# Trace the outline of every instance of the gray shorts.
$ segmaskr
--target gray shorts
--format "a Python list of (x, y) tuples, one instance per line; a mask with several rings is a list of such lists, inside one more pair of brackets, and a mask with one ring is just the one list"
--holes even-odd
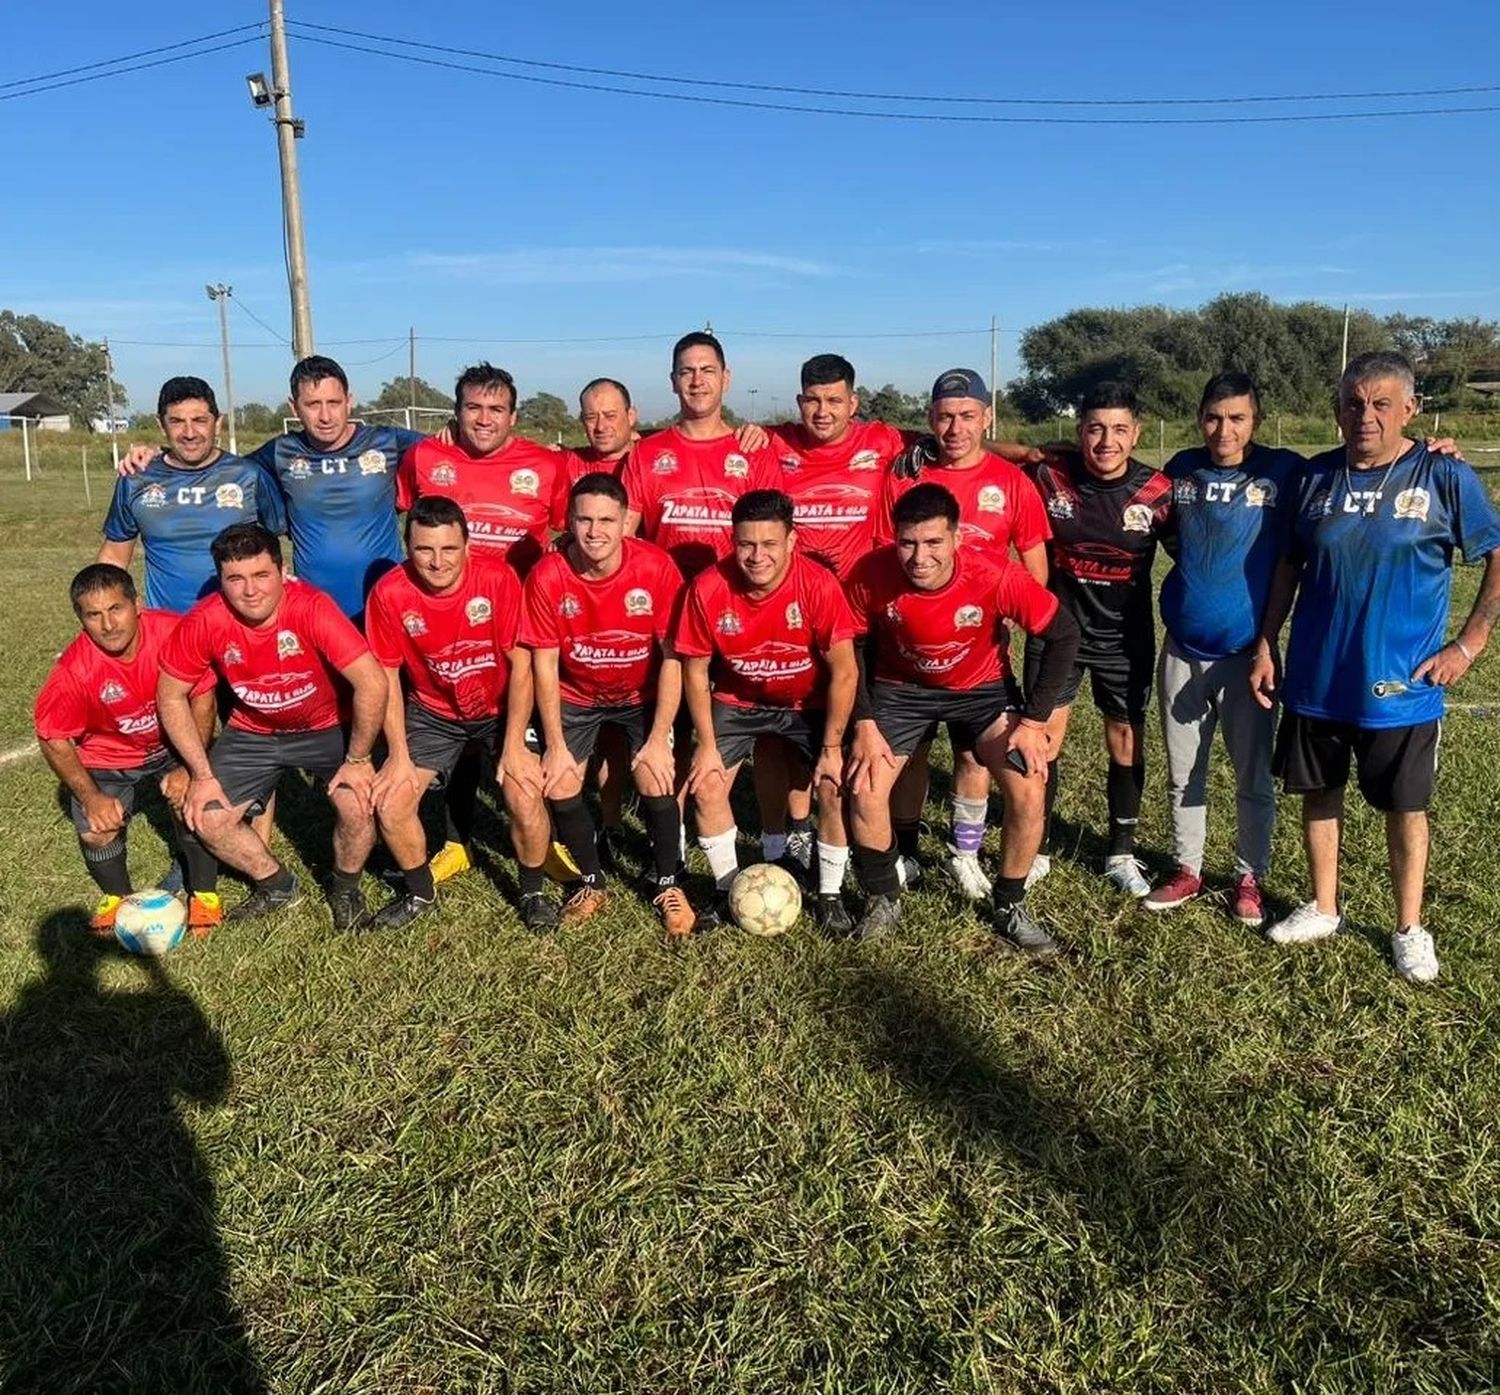
[(454, 719), (433, 712), (415, 699), (409, 699), (404, 713), (409, 756), (413, 766), (434, 772), (433, 789), (442, 790), (466, 749), (471, 743), (477, 745), (489, 763), (489, 773), (493, 777), (500, 727), (498, 716), (465, 721)]
[(1005, 713), (1021, 709), (1022, 702), (1013, 682), (1003, 682), (964, 690), (954, 690), (896, 683), (876, 683), (872, 689), (875, 723), (896, 756), (910, 756), (924, 741), (932, 739), (940, 723), (947, 725), (953, 750), (972, 752), (982, 733)]
[(210, 765), (232, 808), (248, 802), (251, 814), (261, 812), (286, 770), (301, 770), (326, 784), (344, 763), (347, 737), (339, 725), (315, 732), (261, 734), (226, 726), (209, 751)]
[(636, 755), (645, 744), (651, 717), (645, 704), (591, 707), (563, 702), (560, 708), (564, 741), (573, 759), (586, 764), (593, 756), (600, 733), (605, 726), (615, 726), (623, 732), (630, 757)]
[[(141, 789), (155, 790), (163, 777), (178, 767), (176, 760), (165, 749), (159, 757), (139, 767), (120, 769), (88, 769), (88, 773), (103, 794), (120, 801), (127, 824), (136, 811), (137, 793)], [(82, 805), (65, 786), (59, 791), (65, 794), (70, 819), (80, 835), (89, 832), (88, 819)]]
[(826, 717), (825, 712), (781, 707), (747, 707), (716, 700), (713, 704), (715, 741), (725, 769), (732, 769), (750, 755), (758, 739), (763, 736), (778, 737), (789, 744), (809, 767), (815, 766), (820, 752)]

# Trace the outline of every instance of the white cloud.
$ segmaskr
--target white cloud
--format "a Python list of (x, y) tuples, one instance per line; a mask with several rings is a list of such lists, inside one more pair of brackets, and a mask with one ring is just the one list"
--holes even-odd
[(688, 277), (779, 277), (820, 278), (843, 274), (836, 266), (806, 258), (732, 248), (649, 246), (527, 248), (464, 252), (411, 251), (402, 255), (354, 264), (348, 268), (363, 279), (406, 281), (418, 276), (459, 279), (474, 285), (582, 284), (643, 281)]

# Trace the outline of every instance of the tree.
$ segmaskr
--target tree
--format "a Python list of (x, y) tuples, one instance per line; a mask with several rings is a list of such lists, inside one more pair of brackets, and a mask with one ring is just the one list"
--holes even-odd
[(552, 437), (569, 429), (573, 423), (572, 415), (566, 402), (555, 395), (545, 392), (539, 392), (523, 400), (519, 404), (517, 421), (522, 430), (534, 435)]
[(896, 427), (919, 428), (926, 425), (928, 413), (927, 399), (920, 394), (909, 394), (888, 383), (877, 389), (869, 390), (860, 387), (860, 416), (867, 420), (877, 420)]
[(88, 342), (55, 323), (33, 315), (19, 315), (11, 311), (0, 311), (0, 391), (22, 391), (47, 394), (66, 405), (75, 425), (91, 428), (93, 420), (105, 416), (108, 402), (117, 409), (126, 397), (123, 387), (116, 381), (112, 394), (107, 391), (106, 360), (102, 344)]
[(236, 407), (237, 428), (241, 430), (263, 433), (267, 435), (281, 434), (283, 419), (270, 405), (258, 402), (250, 402)]
[(415, 380), (415, 400), (412, 393), (413, 380), (407, 375), (385, 382), (374, 399), (362, 405), (368, 409), (385, 410), (398, 410), (412, 406), (448, 410), (452, 408), (453, 402), (451, 395), (434, 387), (419, 376)]

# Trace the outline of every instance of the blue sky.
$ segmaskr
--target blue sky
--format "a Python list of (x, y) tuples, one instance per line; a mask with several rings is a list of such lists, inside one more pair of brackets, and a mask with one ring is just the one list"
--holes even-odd
[[(1500, 114), (1243, 126), (1068, 126), (908, 123), (689, 104), (499, 80), (319, 46), (293, 35), (291, 63), (298, 114), (315, 332), (367, 396), (406, 367), (406, 327), (417, 326), (419, 374), (441, 385), (479, 356), (510, 366), (524, 395), (542, 389), (570, 397), (587, 377), (606, 373), (631, 382), (648, 416), (667, 410), (666, 353), (675, 334), (711, 320), (727, 341), (737, 408), (788, 412), (801, 358), (826, 349), (847, 352), (866, 381), (918, 389), (956, 362), (988, 369), (987, 331), (1001, 317), (1002, 379), (1016, 373), (1016, 330), (1080, 305), (1197, 304), (1226, 289), (1419, 313), (1500, 317), (1495, 161)], [(1447, 88), (1491, 83), (1500, 15), (1491, 0), (1422, 11), (1380, 0), (1350, 8), (1276, 0), (1256, 6), (988, 3), (953, 10), (910, 4), (814, 7), (769, 0), (750, 8), (580, 2), (561, 6), (287, 0), (288, 18), (539, 60), (682, 76), (876, 92), (1043, 98), (1201, 97)], [(228, 281), (245, 308), (288, 335), (273, 134), (244, 93), (243, 74), (270, 67), (263, 39), (243, 48), (0, 104), (9, 169), (0, 306), (46, 315), (91, 338), (109, 334), (134, 405), (147, 405), (162, 377), (185, 371), (220, 379), (216, 318), (203, 283)], [(82, 0), (7, 12), (0, 84), (265, 18), (261, 0), (123, 6)], [(239, 308), (232, 316), (238, 398), (279, 401), (290, 354)], [(1267, 114), (1280, 108), (947, 108), (951, 110), (1077, 115)], [(1316, 104), (1315, 110), (1421, 105), (1405, 100)], [(1443, 99), (1436, 105), (1500, 105), (1493, 93)]]

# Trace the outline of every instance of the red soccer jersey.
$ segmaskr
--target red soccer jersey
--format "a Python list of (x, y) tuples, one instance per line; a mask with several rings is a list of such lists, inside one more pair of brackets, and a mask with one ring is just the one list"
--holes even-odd
[(338, 726), (348, 686), (339, 671), (369, 652), (364, 639), (327, 594), (294, 578), (286, 578), (283, 601), (266, 622), (253, 627), (237, 617), (219, 592), (203, 599), (183, 619), (161, 654), (161, 670), (182, 681), (196, 684), (210, 669), (228, 682), (235, 698), (227, 724), (255, 734), (304, 733)]
[(986, 453), (975, 467), (959, 470), (928, 466), (917, 479), (899, 479), (887, 472), (877, 535), (881, 544), (894, 541), (892, 513), (896, 501), (917, 483), (936, 483), (947, 489), (958, 501), (960, 513), (960, 535), (966, 547), (983, 551), (995, 562), (1008, 560), (1011, 547), (1018, 554), (1048, 541), (1052, 535), (1039, 491), (1033, 481), (1017, 466), (992, 453)]
[(893, 545), (869, 554), (856, 568), (847, 593), (857, 627), (875, 639), (875, 681), (963, 691), (1002, 681), (1010, 676), (1006, 621), (1013, 621), (1028, 633), (1039, 633), (1050, 625), (1057, 609), (1057, 599), (1018, 564), (1008, 560), (997, 563), (973, 548), (958, 548), (954, 574), (946, 585), (934, 591), (921, 591), (908, 581)]
[(775, 590), (760, 599), (749, 595), (736, 562), (732, 557), (701, 573), (689, 587), (676, 633), (675, 647), (683, 657), (711, 657), (710, 676), (716, 699), (741, 707), (762, 706), (818, 709), (826, 706), (829, 674), (825, 655), (833, 645), (853, 638), (857, 630), (838, 579), (824, 566), (794, 553), (788, 572)]
[(568, 479), (564, 455), (521, 437), (511, 437), (501, 451), (478, 458), (457, 445), (443, 445), (431, 439), (421, 440), (403, 455), (397, 474), (397, 509), (405, 512), (422, 495), (439, 495), (453, 499), (462, 508), (469, 527), (472, 548), (501, 555), (522, 577), (546, 550), (553, 529), (562, 530), (566, 521)]
[(781, 469), (770, 449), (745, 453), (732, 433), (707, 441), (691, 440), (674, 426), (636, 443), (622, 477), (632, 510), (641, 516), (640, 535), (670, 552), (684, 576), (691, 578), (732, 551), (731, 512), (737, 498), (753, 490), (782, 487)]
[(622, 456), (609, 460), (602, 459), (592, 447), (585, 447), (579, 450), (566, 449), (561, 452), (567, 477), (567, 486), (569, 490), (585, 475), (591, 473), (604, 473), (619, 479), (630, 457), (630, 449)]
[(564, 551), (550, 552), (526, 579), (521, 642), (531, 649), (558, 649), (561, 698), (569, 704), (586, 707), (634, 706), (654, 697), (663, 644), (668, 635), (684, 582), (669, 554), (638, 538), (625, 538), (621, 567), (610, 577), (593, 581), (577, 574)]
[(520, 583), (509, 565), (496, 556), (471, 553), (457, 588), (439, 597), (421, 587), (408, 563), (385, 574), (369, 594), (365, 618), (369, 647), (382, 666), (402, 671), (410, 694), (428, 710), (451, 721), (473, 721), (497, 716), (509, 676), (508, 654), (517, 644), (521, 599)]
[[(78, 635), (61, 654), (35, 700), (34, 726), (39, 740), (72, 740), (80, 760), (86, 768), (111, 770), (139, 768), (162, 754), (164, 748), (157, 717), (156, 690), (162, 651), (179, 622), (176, 615), (161, 610), (140, 611), (138, 648), (129, 663), (104, 653), (85, 632)], [(215, 677), (209, 672), (193, 689), (194, 697), (213, 688)]]
[(808, 436), (800, 424), (782, 425), (771, 429), (771, 448), (783, 469), (782, 489), (793, 499), (799, 549), (830, 567), (846, 581), (856, 562), (874, 547), (883, 487), (892, 460), (904, 447), (904, 433), (883, 423), (854, 421), (842, 440), (822, 446)]

